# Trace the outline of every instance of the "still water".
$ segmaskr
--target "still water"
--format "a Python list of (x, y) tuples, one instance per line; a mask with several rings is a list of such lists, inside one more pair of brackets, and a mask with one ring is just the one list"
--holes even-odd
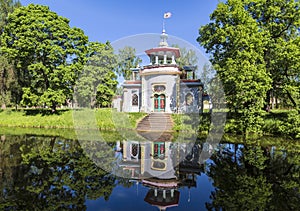
[(125, 139), (117, 135), (109, 134), (109, 141), (99, 143), (94, 140), (80, 140), (55, 136), (12, 135), (2, 134), (0, 144), (0, 210), (138, 210), (275, 210), (300, 210), (300, 186), (299, 175), (300, 171), (299, 142), (283, 139), (266, 138), (255, 140), (243, 140), (236, 137), (224, 137), (220, 143), (208, 144), (202, 139), (190, 142), (175, 142), (168, 136), (155, 140)]

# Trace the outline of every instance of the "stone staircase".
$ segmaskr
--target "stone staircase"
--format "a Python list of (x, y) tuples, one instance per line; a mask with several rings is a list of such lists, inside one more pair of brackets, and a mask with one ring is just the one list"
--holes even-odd
[(172, 132), (173, 123), (171, 118), (171, 114), (163, 113), (151, 113), (142, 119), (138, 124), (136, 130), (142, 132)]

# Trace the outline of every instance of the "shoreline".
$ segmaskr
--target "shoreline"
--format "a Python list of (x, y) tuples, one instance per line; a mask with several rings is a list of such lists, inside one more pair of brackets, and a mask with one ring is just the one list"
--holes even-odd
[[(0, 128), (18, 128), (32, 130), (36, 129), (51, 130), (88, 130), (114, 132), (119, 130), (126, 131), (134, 131), (138, 123), (147, 113), (127, 113), (117, 112), (109, 108), (103, 108), (101, 109), (84, 109), (80, 110), (64, 109), (58, 110), (58, 114), (47, 114), (48, 110), (38, 109), (22, 109), (18, 110), (8, 109), (0, 111)], [(263, 129), (258, 133), (249, 133), (250, 136), (278, 136), (298, 140), (299, 138), (297, 133), (299, 129), (289, 117), (289, 114), (294, 111), (276, 111), (265, 114), (261, 128)], [(192, 131), (195, 132), (188, 124), (184, 124), (184, 118), (176, 115), (172, 115), (172, 119), (174, 123), (173, 132), (183, 132), (188, 133)], [(224, 134), (244, 135), (239, 132), (238, 126), (236, 123), (238, 118), (227, 118), (224, 127)], [(209, 114), (205, 113), (203, 117), (207, 118), (200, 123), (198, 134), (208, 134), (211, 128), (210, 127)], [(294, 134), (290, 133), (293, 128)], [(74, 113), (75, 110), (76, 116)]]

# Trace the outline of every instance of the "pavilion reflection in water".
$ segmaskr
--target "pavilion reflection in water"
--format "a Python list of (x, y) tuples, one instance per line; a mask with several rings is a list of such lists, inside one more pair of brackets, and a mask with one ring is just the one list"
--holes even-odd
[(194, 141), (183, 143), (175, 143), (171, 141), (172, 135), (167, 133), (157, 134), (148, 132), (139, 134), (147, 140), (145, 141), (123, 140), (123, 143), (118, 143), (117, 148), (119, 152), (119, 158), (118, 167), (126, 176), (141, 182), (143, 186), (148, 187), (149, 191), (145, 197), (144, 201), (154, 206), (156, 206), (161, 210), (165, 210), (170, 207), (178, 206), (180, 194), (179, 188), (184, 187), (196, 187), (196, 179), (203, 169), (203, 165), (200, 161), (201, 144)]

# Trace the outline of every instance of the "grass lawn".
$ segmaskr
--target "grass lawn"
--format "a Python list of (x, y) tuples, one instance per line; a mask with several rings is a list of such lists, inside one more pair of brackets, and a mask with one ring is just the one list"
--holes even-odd
[(7, 109), (0, 112), (0, 126), (9, 127), (37, 128), (48, 128), (71, 129), (77, 128), (84, 129), (96, 129), (105, 130), (128, 129), (134, 129), (138, 120), (139, 120), (147, 114), (141, 113), (119, 113), (112, 109), (98, 109), (90, 110), (92, 109), (69, 110), (58, 110), (56, 114), (52, 114), (50, 110), (38, 109), (25, 109), (19, 110)]
[[(53, 115), (50, 110), (40, 109), (24, 109), (16, 110), (12, 109), (0, 110), (0, 127), (6, 127), (11, 128), (15, 127), (20, 128), (33, 128), (56, 129), (74, 129), (95, 130), (108, 131), (133, 130), (136, 128), (137, 122), (147, 115), (146, 113), (129, 113), (117, 112), (113, 109), (104, 108), (102, 109), (88, 109), (68, 110), (70, 109), (59, 110)], [(293, 138), (300, 138), (300, 117), (295, 111), (277, 110), (272, 111), (263, 116), (264, 120), (261, 126), (263, 135), (287, 136)], [(212, 128), (210, 113), (205, 113), (199, 116), (192, 115), (187, 115), (173, 114), (172, 117), (174, 123), (173, 130), (183, 132), (198, 132), (207, 134), (210, 130), (219, 128)], [(239, 117), (231, 117), (227, 116), (227, 120), (223, 132), (233, 134), (240, 134), (237, 122)]]

